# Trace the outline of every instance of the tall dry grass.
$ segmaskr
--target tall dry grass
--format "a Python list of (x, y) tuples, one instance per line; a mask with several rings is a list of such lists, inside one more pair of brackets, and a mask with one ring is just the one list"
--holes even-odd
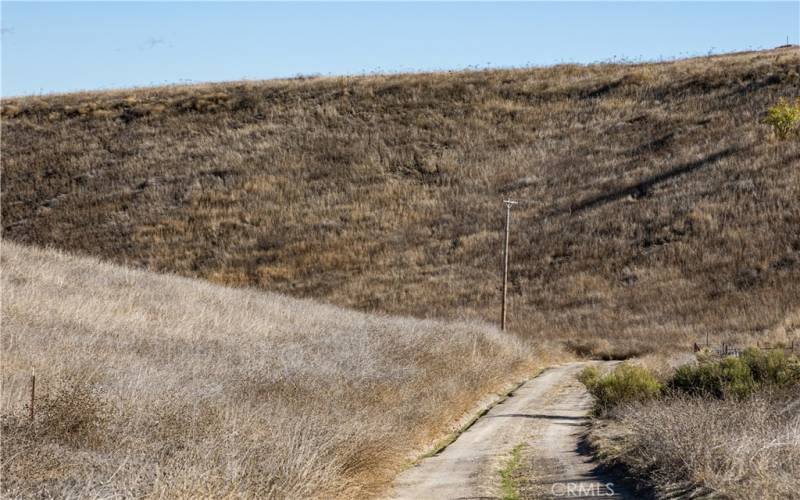
[[(797, 357), (778, 352), (750, 349), (737, 358), (716, 359), (702, 355), (690, 362), (653, 356), (637, 361), (649, 368), (620, 365), (612, 376), (592, 379), (589, 372), (582, 373), (584, 383), (598, 399), (598, 406), (604, 418), (596, 419), (588, 435), (588, 442), (606, 465), (620, 468), (619, 477), (632, 478), (644, 493), (661, 498), (688, 498), (787, 499), (800, 497), (797, 479), (800, 475), (800, 362)], [(654, 367), (661, 380), (657, 383), (651, 371)], [(657, 393), (649, 390), (654, 385), (661, 386)]]
[[(5, 241), (2, 254), (2, 497), (240, 497), (263, 498), (351, 497), (375, 496), (408, 459), (439, 437), (480, 398), (530, 369), (530, 349), (515, 338), (477, 321), (451, 323), (369, 315), (259, 291), (228, 288), (203, 281), (133, 270), (52, 251), (21, 246)], [(31, 369), (37, 371), (36, 421), (30, 424), (26, 407)]]
[(619, 424), (626, 429), (622, 447), (614, 458), (640, 477), (647, 477), (661, 494), (684, 495), (713, 492), (721, 497), (754, 500), (799, 498), (800, 490), (800, 397), (796, 390), (773, 393), (765, 392), (746, 400), (722, 400), (688, 397), (675, 397), (622, 407), (618, 412)]
[(653, 350), (686, 350), (709, 333), (713, 343), (751, 336), (762, 337), (800, 304), (800, 140), (777, 141), (763, 120), (767, 109), (781, 99), (800, 96), (800, 50), (787, 48), (649, 64), (561, 65), (547, 68), (230, 83), (32, 97), (2, 101), (3, 237), (22, 243), (53, 246), (144, 268), (313, 298), (363, 310), (436, 317), (497, 319), (499, 299), (498, 279), (503, 230), (502, 198), (525, 201), (514, 209), (509, 293), (511, 329), (525, 336), (566, 340), (574, 350), (616, 357)]

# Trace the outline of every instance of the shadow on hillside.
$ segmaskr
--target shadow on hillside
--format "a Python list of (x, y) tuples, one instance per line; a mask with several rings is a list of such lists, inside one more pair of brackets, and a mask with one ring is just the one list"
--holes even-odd
[(698, 160), (684, 164), (662, 173), (647, 178), (635, 184), (604, 194), (590, 198), (568, 208), (564, 212), (573, 213), (593, 209), (629, 196), (638, 199), (647, 196), (652, 188), (667, 181), (696, 171), (740, 151), (740, 148), (729, 147)]
[(589, 91), (585, 91), (581, 93), (581, 98), (585, 99), (589, 99), (602, 97), (607, 94), (613, 91), (622, 86), (625, 82), (625, 78), (621, 78), (611, 82), (607, 83)]

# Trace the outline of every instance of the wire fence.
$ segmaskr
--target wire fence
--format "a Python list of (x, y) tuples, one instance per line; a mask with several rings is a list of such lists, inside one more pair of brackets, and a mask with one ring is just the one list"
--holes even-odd
[(717, 344), (702, 344), (694, 343), (693, 350), (695, 352), (705, 351), (714, 356), (721, 357), (739, 357), (748, 347), (755, 347), (764, 351), (783, 351), (785, 355), (800, 354), (800, 344), (793, 341), (788, 344), (778, 343), (774, 344), (757, 342), (755, 346), (745, 346), (725, 343)]

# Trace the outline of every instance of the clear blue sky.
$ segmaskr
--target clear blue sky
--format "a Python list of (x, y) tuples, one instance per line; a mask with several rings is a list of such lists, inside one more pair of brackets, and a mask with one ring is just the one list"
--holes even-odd
[(259, 79), (312, 74), (355, 74), (377, 71), (406, 71), (551, 64), (561, 62), (595, 62), (615, 58), (654, 59), (773, 47), (789, 41), (796, 44), (800, 35), (800, 2), (628, 3), (199, 3), (25, 3), (3, 1), (1, 6), (2, 44), (2, 95), (8, 96), (169, 83)]

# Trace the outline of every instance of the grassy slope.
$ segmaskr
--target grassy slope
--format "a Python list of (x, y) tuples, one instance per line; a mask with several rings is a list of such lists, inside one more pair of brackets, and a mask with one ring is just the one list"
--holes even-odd
[[(285, 498), (372, 496), (399, 470), (411, 452), (420, 452), (475, 404), (477, 399), (529, 370), (529, 351), (519, 340), (480, 323), (449, 323), (370, 315), (271, 294), (228, 288), (206, 282), (134, 270), (5, 242), (2, 251), (2, 497), (218, 497)], [(29, 425), (26, 410), (31, 367), (37, 374), (37, 424)]]
[(558, 338), (603, 337), (621, 351), (689, 344), (709, 331), (756, 334), (777, 324), (800, 303), (800, 146), (797, 141), (775, 142), (761, 121), (765, 109), (779, 98), (800, 95), (800, 54), (796, 47), (657, 64), (568, 66), (537, 69), (237, 83), (53, 96), (3, 101), (3, 236), (18, 242), (55, 246), (142, 267), (325, 300), (365, 310), (428, 316), (471, 316), (496, 320), (504, 196), (526, 201), (515, 210), (510, 294), (512, 329), (527, 335)]

